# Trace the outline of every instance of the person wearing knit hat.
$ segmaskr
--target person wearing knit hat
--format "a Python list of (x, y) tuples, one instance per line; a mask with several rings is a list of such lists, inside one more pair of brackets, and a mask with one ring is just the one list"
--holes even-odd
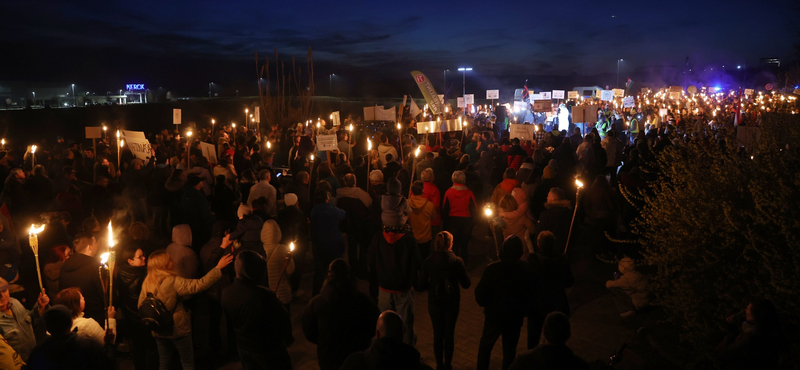
[(237, 214), (239, 219), (241, 219), (248, 215), (252, 213), (252, 209), (248, 206), (246, 204), (242, 203), (238, 208)]
[(571, 329), (569, 319), (564, 313), (558, 312), (553, 312), (548, 315), (545, 320), (542, 332), (546, 341), (535, 348), (525, 352), (520, 353), (508, 369), (514, 370), (548, 368), (552, 364), (558, 364), (558, 368), (571, 369), (589, 369), (589, 365), (581, 358), (573, 353), (571, 349), (566, 346), (567, 341), (571, 335)]
[(298, 202), (298, 198), (296, 194), (292, 193), (288, 193), (284, 195), (284, 203), (286, 207), (294, 206)]
[(386, 227), (394, 228), (403, 227), (406, 223), (411, 210), (406, 198), (401, 195), (402, 191), (402, 186), (399, 180), (392, 178), (387, 182), (387, 193), (381, 197), (381, 207), (382, 211), (381, 216), (382, 223)]

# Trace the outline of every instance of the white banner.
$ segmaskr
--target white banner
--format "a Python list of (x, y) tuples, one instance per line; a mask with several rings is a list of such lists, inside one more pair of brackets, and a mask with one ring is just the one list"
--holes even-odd
[(552, 97), (555, 99), (564, 99), (565, 93), (565, 91), (563, 90), (553, 90), (552, 93)]
[(338, 144), (337, 140), (336, 135), (317, 135), (316, 139), (317, 147), (317, 151), (338, 150)]
[(255, 121), (256, 123), (260, 123), (260, 107), (256, 106), (255, 109), (254, 115)]
[[(754, 92), (753, 89), (744, 89), (744, 95), (751, 96), (752, 96)], [(797, 91), (796, 89), (794, 93), (797, 94), (798, 89)]]
[(491, 99), (489, 100), (495, 99), (499, 99), (499, 90), (487, 90), (486, 95), (487, 95), (486, 99)]
[[(136, 158), (140, 159), (146, 162), (151, 156), (151, 145), (147, 139), (143, 138), (144, 134), (141, 132), (132, 132), (134, 133), (141, 134), (142, 137), (137, 137), (140, 135), (127, 136), (123, 135), (125, 141), (125, 145), (129, 148)], [(130, 133), (132, 131), (125, 131), (126, 133)]]
[(535, 136), (535, 125), (514, 124), (510, 124), (510, 139), (518, 138), (522, 140), (534, 140)]
[(611, 90), (602, 90), (601, 93), (600, 97), (602, 101), (612, 101), (614, 97), (614, 92)]
[(452, 120), (437, 121), (433, 121), (417, 122), (417, 132), (420, 134), (443, 132), (462, 131), (465, 126), (463, 121), (456, 119), (450, 119)]
[(625, 93), (625, 90), (623, 89), (613, 89), (612, 92), (613, 90), (614, 97), (624, 97)]
[(131, 139), (131, 138), (146, 139), (144, 132), (136, 131), (123, 130), (123, 134), (126, 138)]
[(458, 108), (462, 108), (466, 107), (465, 99), (462, 97), (458, 97), (457, 100), (457, 106)]
[(173, 109), (173, 124), (181, 124), (181, 109)]
[(468, 105), (474, 105), (474, 94), (466, 94), (465, 97), (465, 103)]
[(634, 106), (635, 104), (634, 97), (631, 96), (623, 98), (622, 103), (623, 101), (623, 107), (626, 108), (630, 108)]
[(541, 92), (542, 100), (550, 100), (552, 99), (552, 95), (551, 92), (547, 91), (549, 92)]
[(200, 147), (202, 151), (204, 157), (206, 157), (210, 164), (211, 163), (216, 164), (217, 162), (217, 155), (215, 146), (213, 144), (202, 142), (200, 142)]
[(569, 91), (568, 94), (568, 98), (571, 99), (578, 99), (579, 96), (577, 91)]
[(529, 96), (531, 101), (540, 100), (545, 100), (546, 98), (540, 93), (536, 93), (534, 94), (530, 94), (530, 96)]
[(416, 117), (420, 112), (421, 114), (421, 109), (420, 109), (415, 101), (415, 99), (411, 98), (410, 101), (410, 108), (409, 106), (410, 112), (412, 117)]
[(392, 107), (387, 109), (380, 107), (375, 107), (375, 120), (384, 121), (389, 121), (396, 122), (397, 117), (396, 114), (396, 107)]

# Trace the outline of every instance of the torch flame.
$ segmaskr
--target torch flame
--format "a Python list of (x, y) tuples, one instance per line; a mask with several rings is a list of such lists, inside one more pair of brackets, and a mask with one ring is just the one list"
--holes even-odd
[(295, 243), (291, 242), (289, 248), (291, 253), (292, 251), (293, 253), (294, 248), (294, 244)]
[(310, 156), (310, 160), (313, 161), (314, 161), (314, 154), (311, 154)]
[(116, 137), (119, 138), (120, 137), (120, 133), (118, 129), (116, 132)]
[(31, 153), (34, 154), (35, 154), (37, 147), (36, 145), (32, 145), (31, 149)]
[(37, 228), (35, 224), (32, 224), (28, 234), (35, 235), (43, 231), (45, 227), (44, 223)]
[(113, 248), (115, 244), (113, 236), (113, 231), (111, 222), (109, 222), (108, 225), (108, 240), (109, 248)]
[(491, 208), (487, 207), (485, 209), (484, 207), (484, 212), (487, 217), (491, 217), (493, 214), (493, 210)]
[(578, 188), (582, 188), (584, 185), (580, 180), (576, 179), (575, 182)]
[(102, 265), (106, 265), (108, 261), (109, 255), (109, 253), (107, 252), (102, 254), (101, 255), (101, 261), (100, 261)]
[(420, 147), (418, 146), (415, 151), (415, 157), (418, 157), (420, 153)]

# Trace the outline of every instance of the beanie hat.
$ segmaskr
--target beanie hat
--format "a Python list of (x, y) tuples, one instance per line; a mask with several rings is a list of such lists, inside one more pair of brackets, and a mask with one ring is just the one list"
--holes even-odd
[(298, 198), (296, 194), (292, 193), (288, 193), (284, 195), (284, 202), (286, 206), (292, 206), (298, 203)]
[(543, 334), (548, 343), (552, 344), (561, 345), (565, 344), (571, 335), (571, 329), (569, 320), (565, 314), (560, 312), (551, 312), (546, 318), (543, 327)]
[(400, 194), (402, 190), (402, 186), (400, 182), (396, 178), (392, 178), (388, 181), (387, 186), (387, 194), (392, 195), (400, 195)]
[(238, 217), (241, 218), (251, 213), (252, 211), (252, 209), (244, 203), (240, 205), (237, 212)]
[(555, 177), (555, 172), (552, 167), (548, 165), (549, 166), (546, 166), (543, 172), (543, 179), (549, 179)]

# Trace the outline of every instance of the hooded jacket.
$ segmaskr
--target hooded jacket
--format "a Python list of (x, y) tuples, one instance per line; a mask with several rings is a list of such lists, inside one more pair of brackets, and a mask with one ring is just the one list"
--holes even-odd
[(134, 321), (138, 321), (138, 297), (142, 287), (142, 283), (147, 273), (147, 266), (131, 266), (125, 261), (121, 261), (117, 266), (117, 270), (115, 286), (117, 294), (117, 302), (124, 313), (126, 318)]
[(408, 202), (413, 212), (409, 216), (411, 225), (414, 235), (414, 237), (418, 243), (426, 243), (432, 239), (432, 235), (431, 231), (432, 221), (436, 214), (433, 203), (432, 203), (423, 195), (414, 195), (410, 197)]
[(104, 321), (106, 315), (103, 290), (104, 290), (99, 278), (98, 269), (100, 265), (98, 257), (90, 257), (81, 253), (74, 253), (70, 258), (65, 261), (61, 268), (59, 283), (59, 289), (61, 290), (72, 287), (80, 288), (81, 292), (85, 299), (85, 307), (84, 312), (86, 317), (94, 319), (99, 323)]
[(411, 213), (411, 209), (406, 198), (400, 195), (390, 195), (389, 194), (381, 196), (381, 220), (384, 225), (390, 227), (400, 227), (406, 224), (410, 213)]
[(420, 353), (413, 347), (397, 339), (385, 338), (380, 338), (375, 340), (369, 348), (362, 352), (357, 352), (348, 356), (340, 370), (406, 370), (427, 369), (428, 367), (420, 363), (421, 359)]
[[(290, 303), (292, 299), (292, 295), (288, 276), (295, 272), (295, 261), (291, 258), (287, 259), (290, 252), (288, 246), (280, 243), (282, 236), (281, 231), (277, 223), (273, 220), (267, 220), (263, 225), (261, 232), (261, 239), (266, 256), (266, 260), (268, 275), (268, 287), (274, 291), (280, 301), (284, 304)], [(283, 268), (284, 263), (286, 263), (286, 268), (284, 272)], [(277, 285), (280, 279), (280, 286)]]
[(173, 261), (175, 271), (182, 277), (186, 279), (191, 279), (197, 276), (198, 266), (198, 258), (195, 252), (191, 249), (192, 241), (192, 233), (189, 225), (183, 224), (174, 227), (172, 231), (172, 242), (166, 249), (167, 253)]
[(544, 205), (546, 209), (541, 213), (537, 227), (537, 233), (543, 231), (552, 231), (556, 238), (556, 243), (562, 251), (565, 249), (571, 221), (572, 213), (570, 202), (567, 200), (561, 200), (556, 202), (549, 202)]
[(504, 196), (511, 193), (515, 188), (519, 187), (519, 181), (515, 179), (504, 179), (501, 183), (496, 186), (492, 194), (491, 201), (496, 205), (498, 205)]
[(423, 182), (423, 195), (431, 202), (432, 202), (436, 213), (432, 221), (431, 226), (441, 226), (441, 206), (442, 198), (441, 193), (435, 184), (431, 182)]
[(463, 260), (451, 251), (435, 251), (424, 261), (420, 279), (420, 290), (428, 290), (429, 305), (433, 302), (443, 299), (450, 299), (458, 302), (460, 297), (460, 292), (459, 285), (464, 289), (468, 289), (471, 284), (471, 280), (466, 270)]
[(476, 209), (477, 205), (474, 195), (465, 185), (458, 184), (454, 184), (451, 188), (446, 191), (444, 198), (444, 204), (442, 208), (442, 217), (474, 217), (473, 211)]
[(410, 234), (401, 233), (379, 232), (374, 235), (368, 254), (369, 267), (370, 271), (376, 274), (379, 288), (390, 293), (397, 292), (406, 292), (412, 289), (417, 282), (417, 275), (422, 266), (422, 260), (414, 237)]
[(372, 199), (368, 193), (362, 189), (358, 187), (354, 186), (355, 187), (343, 187), (336, 190), (336, 197), (338, 201), (342, 198), (352, 198), (359, 199), (368, 209), (372, 204)]
[(475, 298), (478, 305), (484, 307), (485, 320), (499, 325), (506, 325), (521, 326), (524, 318), (535, 302), (535, 281), (532, 273), (527, 263), (519, 260), (519, 254), (515, 255), (507, 252), (509, 248), (504, 248), (500, 255), (500, 261), (491, 263), (487, 266), (481, 279), (474, 291)]
[(391, 144), (380, 143), (377, 148), (379, 155), (380, 164), (382, 168), (386, 166), (387, 161), (386, 160), (386, 154), (391, 154), (395, 160), (398, 158), (397, 150)]
[[(515, 188), (511, 193), (518, 205), (518, 207), (515, 211), (509, 212), (499, 211), (499, 215), (503, 218), (506, 226), (503, 229), (503, 235), (504, 239), (511, 235), (515, 235), (524, 240), (527, 229), (533, 226), (533, 221), (528, 211), (528, 202), (525, 192), (520, 188)], [(526, 259), (529, 251), (525, 247), (523, 255), (523, 259)]]
[(237, 224), (236, 229), (229, 236), (230, 240), (239, 240), (242, 246), (234, 252), (234, 258), (241, 250), (251, 250), (256, 252), (265, 257), (263, 250), (261, 236), (261, 232), (264, 221), (258, 216), (253, 214), (249, 214), (240, 219)]

